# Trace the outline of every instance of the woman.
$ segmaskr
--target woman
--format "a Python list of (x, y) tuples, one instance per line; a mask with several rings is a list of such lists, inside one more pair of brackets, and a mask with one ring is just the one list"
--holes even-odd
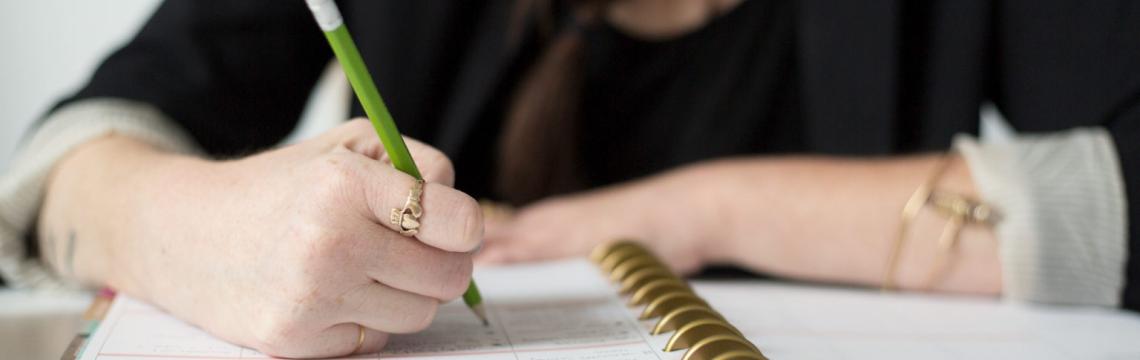
[[(679, 270), (689, 272), (710, 264), (730, 264), (793, 279), (998, 296), (1024, 301), (1140, 308), (1140, 267), (1127, 256), (1138, 244), (1137, 212), (1127, 210), (1140, 192), (1140, 42), (1140, 12), (1128, 3), (947, 1), (916, 4), (895, 1), (855, 4), (771, 0), (378, 2), (341, 1), (341, 10), (404, 133), (425, 143), (412, 142), (412, 154), (427, 171), (422, 230), (413, 240), (385, 220), (387, 209), (402, 205), (413, 181), (390, 168), (368, 124), (356, 120), (298, 145), (269, 149), (294, 127), (306, 95), (331, 55), (301, 1), (171, 1), (162, 6), (135, 39), (107, 59), (84, 89), (46, 117), (5, 180), (2, 273), (16, 287), (60, 283), (105, 284), (153, 303), (226, 339), (280, 356), (326, 356), (378, 350), (389, 333), (416, 331), (429, 324), (438, 303), (458, 296), (470, 275), (473, 250), (486, 238), (479, 261), (521, 261), (579, 255), (601, 242), (630, 237), (646, 243)], [(993, 102), (1023, 134), (1003, 143), (980, 143), (965, 135), (978, 133), (977, 111), (982, 102)], [(497, 199), (520, 207), (515, 216), (484, 222), (474, 198)], [(43, 266), (23, 247), (37, 248)]]

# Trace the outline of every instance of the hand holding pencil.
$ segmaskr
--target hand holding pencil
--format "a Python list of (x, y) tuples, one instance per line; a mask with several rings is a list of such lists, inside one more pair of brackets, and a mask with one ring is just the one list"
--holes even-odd
[[(390, 219), (391, 225), (398, 225), (402, 235), (415, 236), (419, 231), (423, 208), (420, 203), (423, 192), (423, 179), (420, 172), (406, 146), (363, 61), (334, 1), (330, 0), (306, 0), (309, 6), (347, 76), (352, 87), (382, 142), (393, 166), (413, 177), (419, 182), (409, 190), (409, 197), (402, 208), (393, 208)], [(482, 298), (473, 279), (463, 297), (464, 301), (487, 327), (489, 323), (482, 302)], [(360, 335), (363, 340), (364, 330), (361, 326)]]

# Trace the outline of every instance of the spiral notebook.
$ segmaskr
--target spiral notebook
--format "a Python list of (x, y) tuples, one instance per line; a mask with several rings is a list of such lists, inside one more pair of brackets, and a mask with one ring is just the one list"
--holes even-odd
[[(721, 315), (693, 292), (685, 282), (673, 274), (654, 256), (636, 244), (623, 242), (603, 246), (595, 250), (590, 258), (503, 267), (477, 269), (476, 276), (483, 291), (492, 326), (484, 327), (459, 301), (443, 305), (429, 329), (415, 334), (394, 335), (381, 353), (356, 356), (352, 358), (438, 358), (603, 360), (608, 359), (676, 359), (693, 360), (764, 359), (762, 353)], [(118, 296), (80, 352), (80, 359), (229, 359), (268, 358), (258, 352), (222, 341), (151, 306), (125, 296)]]

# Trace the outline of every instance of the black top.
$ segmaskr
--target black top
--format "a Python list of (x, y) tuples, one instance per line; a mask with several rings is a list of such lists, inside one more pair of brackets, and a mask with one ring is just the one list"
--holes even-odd
[(700, 160), (743, 154), (807, 151), (796, 114), (794, 72), (794, 25), (790, 0), (746, 1), (734, 10), (693, 33), (664, 42), (649, 42), (630, 37), (609, 26), (586, 32), (587, 64), (584, 98), (580, 107), (583, 126), (596, 136), (583, 138), (585, 152), (581, 157), (588, 184), (595, 186), (628, 180)]
[[(609, 28), (587, 29), (589, 63), (583, 107), (586, 122), (632, 140), (617, 142), (600, 137), (583, 140), (617, 157), (603, 159), (596, 153), (583, 154), (595, 164), (586, 175), (594, 186), (622, 180), (693, 161), (731, 154), (801, 152), (841, 155), (883, 155), (947, 149), (954, 133), (977, 133), (979, 104), (993, 101), (1019, 132), (1057, 131), (1080, 126), (1104, 126), (1113, 136), (1120, 156), (1129, 204), (1140, 204), (1140, 96), (1140, 8), (1131, 1), (1029, 0), (960, 0), (855, 2), (751, 0), (697, 32), (659, 44), (629, 38)], [(73, 98), (120, 97), (152, 103), (179, 123), (212, 155), (231, 156), (271, 147), (295, 127), (304, 101), (331, 53), (302, 1), (244, 0), (170, 0), (163, 4), (137, 37), (105, 61), (87, 86)], [(477, 196), (487, 195), (491, 157), (509, 93), (543, 44), (509, 45), (507, 33), (512, 6), (510, 0), (398, 1), (343, 0), (338, 2), (379, 87), (403, 132), (439, 147), (456, 161), (458, 187)], [(1123, 303), (1140, 309), (1140, 261), (1129, 258)], [(1140, 210), (1129, 208), (1130, 253), (1140, 253)]]
[[(579, 105), (581, 126), (594, 136), (582, 137), (579, 157), (587, 184), (594, 187), (630, 180), (689, 163), (712, 158), (746, 154), (811, 151), (804, 146), (803, 133), (796, 115), (795, 93), (793, 9), (789, 0), (748, 1), (702, 28), (678, 38), (661, 41), (647, 41), (632, 37), (604, 23), (584, 29), (586, 63), (583, 96)], [(513, 89), (514, 82), (507, 82), (510, 86), (494, 91), (490, 99), (492, 110), (483, 112), (476, 122), (476, 131), (485, 134), (452, 154), (457, 165), (458, 187), (480, 198), (492, 198), (495, 147), (503, 118), (503, 108)], [(507, 68), (508, 77), (517, 78), (534, 59), (533, 53), (524, 53), (512, 60), (516, 66)]]

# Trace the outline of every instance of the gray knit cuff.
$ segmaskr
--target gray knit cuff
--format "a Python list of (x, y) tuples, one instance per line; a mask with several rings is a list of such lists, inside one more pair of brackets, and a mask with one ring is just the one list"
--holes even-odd
[(1002, 212), (1003, 219), (997, 226), (1004, 286), (1003, 295), (1008, 299), (1048, 303), (1111, 306), (1118, 306), (1124, 281), (1127, 215), (1122, 175), (1118, 157), (1110, 135), (1100, 128), (1083, 128), (1045, 135), (1019, 135), (1006, 142), (981, 144), (966, 135), (955, 138), (955, 146), (964, 156), (982, 197)]
[(90, 99), (70, 104), (52, 113), (23, 146), (0, 181), (0, 274), (11, 287), (66, 288), (65, 282), (55, 276), (39, 259), (29, 258), (24, 241), (25, 234), (33, 227), (43, 200), (47, 177), (57, 161), (79, 145), (98, 137), (113, 133), (131, 136), (166, 150), (184, 153), (196, 152), (197, 147), (183, 131), (158, 110), (146, 104), (118, 99)]

